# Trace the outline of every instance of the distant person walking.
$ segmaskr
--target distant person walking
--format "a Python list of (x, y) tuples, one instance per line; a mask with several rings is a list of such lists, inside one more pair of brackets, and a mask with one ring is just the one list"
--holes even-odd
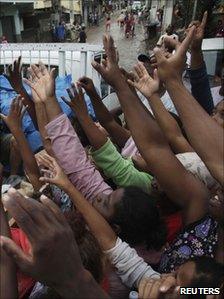
[(106, 32), (110, 31), (111, 27), (111, 20), (110, 15), (108, 18), (107, 16), (106, 23)]
[(79, 43), (86, 43), (87, 36), (85, 30), (85, 26), (83, 26), (82, 25), (81, 30), (79, 34)]
[(66, 34), (64, 22), (59, 22), (59, 24), (56, 28), (56, 34), (58, 43), (59, 42), (64, 42), (65, 40), (65, 34)]

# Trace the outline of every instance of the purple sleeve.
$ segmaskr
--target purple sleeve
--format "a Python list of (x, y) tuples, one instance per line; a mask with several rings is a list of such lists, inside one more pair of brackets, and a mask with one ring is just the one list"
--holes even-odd
[(46, 127), (47, 133), (50, 139), (52, 144), (52, 148), (54, 152), (58, 162), (68, 176), (70, 180), (73, 184), (88, 200), (92, 201), (97, 195), (101, 193), (110, 194), (112, 191), (111, 187), (105, 183), (102, 177), (99, 172), (91, 162), (88, 158), (86, 153), (76, 133), (69, 120), (65, 114), (60, 114), (59, 116), (49, 123), (48, 123)]

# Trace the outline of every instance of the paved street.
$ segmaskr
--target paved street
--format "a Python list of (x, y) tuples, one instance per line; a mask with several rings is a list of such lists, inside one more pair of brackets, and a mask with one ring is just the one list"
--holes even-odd
[[(137, 57), (139, 53), (144, 52), (145, 43), (143, 41), (144, 37), (143, 28), (140, 24), (136, 24), (135, 31), (135, 38), (126, 38), (124, 35), (124, 29), (121, 29), (117, 24), (116, 20), (118, 16), (118, 12), (111, 18), (112, 22), (110, 32), (114, 39), (119, 52), (120, 61), (120, 65), (129, 71), (137, 61)], [(102, 43), (102, 37), (105, 32), (105, 21), (102, 21), (99, 27), (94, 27), (90, 28), (87, 32), (87, 43), (96, 44)]]

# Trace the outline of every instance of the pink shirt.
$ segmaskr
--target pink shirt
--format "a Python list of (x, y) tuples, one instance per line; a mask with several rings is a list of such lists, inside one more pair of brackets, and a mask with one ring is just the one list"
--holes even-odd
[(87, 156), (85, 150), (82, 145), (76, 133), (69, 120), (65, 114), (60, 114), (59, 116), (49, 123), (48, 123), (46, 127), (47, 133), (51, 141), (52, 147), (58, 162), (68, 176), (70, 180), (73, 184), (83, 195), (87, 199), (91, 201), (95, 199), (98, 194), (102, 193), (109, 194), (113, 191), (110, 186), (105, 183), (100, 173), (91, 162)]
[(136, 155), (137, 154), (139, 154), (139, 152), (131, 135), (127, 141), (122, 149), (121, 153), (123, 157), (131, 158), (132, 157)]

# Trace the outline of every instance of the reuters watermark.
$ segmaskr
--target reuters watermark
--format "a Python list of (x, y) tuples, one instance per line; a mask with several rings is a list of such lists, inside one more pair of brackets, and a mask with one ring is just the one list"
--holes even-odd
[(219, 295), (220, 293), (220, 288), (190, 288), (180, 287), (180, 295), (199, 295), (197, 294), (204, 295)]

